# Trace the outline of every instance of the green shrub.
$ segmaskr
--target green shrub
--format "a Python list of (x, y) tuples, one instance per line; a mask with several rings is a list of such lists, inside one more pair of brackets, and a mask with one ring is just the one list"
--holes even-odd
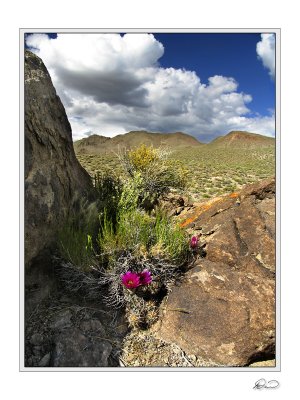
[[(122, 193), (122, 183), (119, 177), (110, 172), (104, 170), (101, 174), (99, 170), (95, 176), (94, 175), (95, 188), (97, 192), (97, 204), (98, 210), (106, 210), (107, 217), (114, 223), (116, 222), (117, 209)], [(100, 212), (100, 222), (103, 215)]]
[(142, 145), (135, 149), (131, 150), (119, 155), (119, 158), (124, 169), (132, 180), (139, 180), (138, 186), (134, 186), (139, 189), (138, 204), (148, 211), (151, 211), (157, 203), (160, 196), (169, 192), (171, 188), (184, 190), (187, 180), (188, 170), (184, 168), (182, 163), (180, 161), (168, 159), (169, 153), (167, 150), (160, 148), (156, 149), (151, 146)]
[(138, 206), (144, 199), (144, 182), (140, 172), (134, 172), (131, 178), (126, 180), (123, 185), (122, 192), (119, 199), (118, 206), (117, 206), (119, 214), (124, 212), (129, 211), (135, 210)]
[[(134, 328), (146, 328), (156, 321), (158, 314), (158, 307), (162, 297), (168, 293), (174, 283), (181, 278), (185, 266), (193, 259), (193, 253), (190, 247), (189, 238), (184, 230), (159, 211), (154, 215), (150, 215), (140, 208), (125, 210), (120, 207), (115, 225), (104, 211), (95, 247), (91, 236), (77, 229), (66, 229), (63, 233), (64, 240), (62, 248), (65, 260), (61, 262), (60, 277), (70, 291), (79, 292), (87, 299), (93, 299), (102, 298), (109, 306), (114, 307), (126, 306), (126, 314), (130, 325)], [(129, 271), (138, 274), (145, 270), (151, 272), (151, 284), (138, 287), (131, 291), (123, 285), (121, 277)]]
[[(150, 215), (139, 208), (127, 212), (122, 211), (118, 217), (115, 231), (110, 221), (106, 220), (99, 233), (98, 241), (101, 257), (104, 262), (98, 269), (100, 285), (107, 285), (107, 292), (103, 300), (110, 306), (126, 305), (127, 313), (129, 319), (135, 315), (142, 326), (145, 319), (149, 320), (149, 313), (144, 311), (148, 308), (148, 300), (158, 305), (162, 294), (166, 294), (173, 284), (182, 274), (182, 267), (192, 260), (193, 254), (189, 244), (189, 238), (184, 230), (170, 220), (164, 215), (158, 212), (156, 216)], [(129, 271), (138, 274), (145, 270), (150, 271), (152, 279), (151, 285), (140, 287), (133, 291), (124, 287), (120, 277)], [(152, 310), (155, 316), (155, 310)]]
[(170, 260), (177, 264), (187, 261), (190, 251), (188, 237), (184, 230), (177, 224), (172, 223), (172, 221), (163, 214), (157, 213), (155, 220), (154, 237), (154, 242), (152, 248), (150, 249), (150, 253), (155, 256), (161, 256)]
[(72, 203), (70, 207), (69, 215), (67, 216), (65, 221), (58, 231), (57, 236), (57, 243), (58, 251), (65, 261), (71, 262), (73, 264), (84, 270), (88, 269), (93, 262), (94, 252), (92, 249), (94, 243), (93, 240), (99, 229), (98, 210), (98, 206), (97, 201), (90, 203), (87, 199), (79, 198), (75, 195)]
[(153, 146), (147, 146), (143, 144), (136, 149), (135, 149), (128, 151), (127, 156), (129, 164), (133, 170), (138, 171), (144, 171), (148, 169), (151, 164), (160, 160), (159, 153), (156, 149), (153, 148)]
[(64, 224), (62, 229), (59, 230), (58, 235), (58, 244), (60, 253), (65, 260), (70, 262), (74, 265), (85, 271), (89, 269), (92, 263), (93, 255), (90, 239), (92, 237), (88, 235), (85, 230), (82, 230), (77, 227), (71, 222)]
[(98, 235), (98, 245), (102, 253), (109, 255), (115, 254), (116, 255), (129, 251), (136, 256), (142, 256), (147, 258), (158, 257), (171, 261), (178, 265), (187, 260), (189, 253), (189, 245), (187, 236), (184, 230), (164, 215), (158, 212), (155, 217), (138, 208), (127, 211), (121, 209), (117, 219), (116, 226), (113, 226), (112, 221), (105, 217)]
[[(103, 296), (104, 301), (111, 306), (126, 306), (127, 313), (131, 326), (135, 326), (134, 319), (139, 323), (154, 321), (157, 317), (157, 307), (162, 298), (170, 289), (172, 285), (182, 274), (185, 266), (194, 258), (195, 251), (191, 249), (188, 234), (169, 217), (156, 207), (159, 197), (173, 189), (184, 189), (189, 173), (178, 160), (168, 159), (169, 153), (165, 150), (143, 145), (127, 152), (120, 159), (127, 175), (126, 179), (121, 179), (115, 175), (104, 172), (95, 175), (95, 187), (98, 192), (96, 208), (102, 211), (94, 219), (94, 224), (89, 224), (86, 219), (79, 214), (75, 216), (71, 224), (65, 227), (60, 236), (61, 252), (65, 261), (62, 262), (61, 275), (63, 281), (71, 291), (81, 291), (86, 298), (95, 298)], [(151, 274), (151, 284), (138, 282), (133, 291), (120, 278), (128, 275), (139, 277), (144, 273)]]

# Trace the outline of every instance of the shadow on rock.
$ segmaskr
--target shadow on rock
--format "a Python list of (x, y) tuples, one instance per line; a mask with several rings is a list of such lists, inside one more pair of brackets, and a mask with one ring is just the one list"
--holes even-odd
[(25, 314), (25, 367), (119, 367), (119, 357), (123, 339), (128, 330), (123, 309), (113, 310), (109, 309), (99, 301), (87, 301), (83, 298), (68, 295), (58, 282), (50, 264), (46, 265), (44, 260), (40, 259), (33, 263), (26, 277)]

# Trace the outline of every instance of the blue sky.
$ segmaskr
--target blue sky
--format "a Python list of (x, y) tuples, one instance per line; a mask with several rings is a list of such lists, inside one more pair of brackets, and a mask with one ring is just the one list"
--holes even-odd
[(275, 82), (269, 76), (261, 61), (257, 58), (256, 45), (261, 39), (260, 34), (254, 33), (248, 33), (238, 34), (234, 33), (222, 34), (177, 34), (155, 34), (155, 36), (164, 46), (166, 50), (163, 56), (160, 60), (160, 64), (164, 67), (184, 68), (196, 71), (202, 82), (207, 83), (208, 78), (213, 75), (221, 75), (234, 77), (239, 84), (238, 89), (252, 95), (251, 110), (262, 115), (269, 115), (269, 110), (275, 108)]
[(42, 34), (26, 35), (26, 46), (40, 56), (48, 69), (58, 93), (64, 105), (72, 127), (74, 140), (96, 133), (108, 136), (113, 136), (133, 130), (144, 130), (160, 132), (169, 132), (182, 131), (193, 135), (201, 141), (207, 142), (232, 130), (244, 130), (274, 136), (275, 132), (275, 36), (270, 34), (242, 33), (175, 33), (83, 34)]

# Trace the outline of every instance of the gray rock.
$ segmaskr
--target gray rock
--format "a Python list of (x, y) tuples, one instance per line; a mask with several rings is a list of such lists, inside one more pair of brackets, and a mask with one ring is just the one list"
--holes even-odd
[(100, 335), (104, 335), (105, 333), (105, 329), (100, 321), (96, 319), (92, 319), (90, 320), (86, 320), (81, 322), (80, 327), (81, 330), (85, 332), (97, 333)]
[(109, 341), (96, 339), (92, 340), (84, 335), (78, 328), (66, 329), (59, 335), (56, 337), (54, 350), (52, 356), (52, 360), (51, 365), (54, 367), (108, 367), (108, 359), (112, 350), (112, 346)]
[(69, 309), (65, 310), (64, 310), (54, 316), (53, 321), (50, 325), (50, 328), (54, 330), (62, 330), (71, 326), (72, 324), (71, 320), (72, 316), (72, 312)]
[(81, 166), (76, 158), (73, 147), (71, 127), (64, 108), (53, 86), (50, 76), (41, 59), (26, 49), (25, 54), (25, 263), (27, 264), (45, 248), (50, 246), (54, 239), (57, 231), (64, 222), (67, 214), (76, 196), (87, 195), (92, 191), (92, 183), (88, 174)]
[(40, 361), (38, 365), (40, 367), (48, 367), (50, 365), (50, 361), (51, 357), (50, 353), (47, 353)]
[(35, 346), (39, 346), (43, 343), (44, 339), (42, 335), (38, 333), (34, 333), (36, 334), (33, 334), (30, 340), (30, 343)]
[(42, 346), (35, 346), (33, 350), (33, 354), (36, 356), (40, 357), (41, 355)]
[(64, 295), (60, 298), (60, 302), (63, 303), (72, 303), (72, 301), (68, 296)]

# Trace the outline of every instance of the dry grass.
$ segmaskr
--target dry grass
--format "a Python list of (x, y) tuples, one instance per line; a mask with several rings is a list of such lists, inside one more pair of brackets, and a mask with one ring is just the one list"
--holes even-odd
[[(246, 184), (249, 184), (275, 175), (275, 149), (272, 147), (266, 147), (251, 149), (226, 148), (223, 149), (203, 146), (174, 150), (170, 157), (172, 159), (181, 161), (184, 166), (188, 171), (188, 183), (186, 191), (189, 196), (195, 201), (212, 198), (221, 195), (237, 191)], [(111, 154), (101, 155), (90, 155), (78, 154), (77, 156), (80, 162), (92, 177), (99, 171), (110, 170), (122, 177), (124, 173), (117, 157), (112, 151)]]

